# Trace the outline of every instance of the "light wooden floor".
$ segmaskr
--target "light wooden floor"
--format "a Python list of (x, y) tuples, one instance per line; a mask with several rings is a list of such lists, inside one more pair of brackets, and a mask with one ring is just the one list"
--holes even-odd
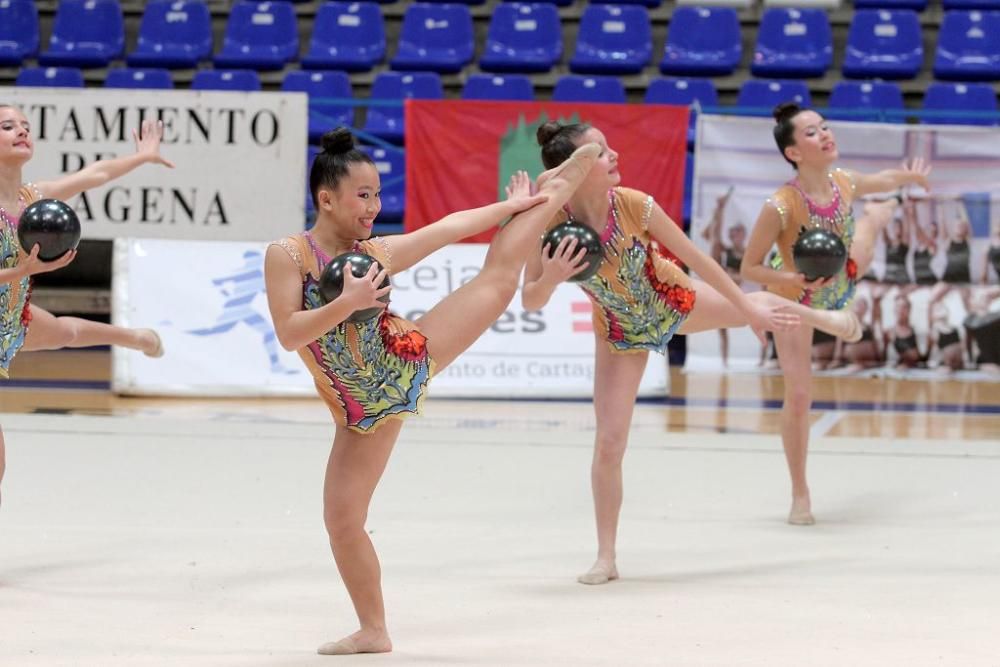
[[(923, 438), (939, 440), (1000, 438), (1000, 384), (984, 382), (926, 381), (826, 377), (814, 379), (813, 433), (819, 435), (854, 437)], [(316, 399), (253, 399), (207, 400), (130, 398), (114, 396), (103, 387), (110, 377), (110, 355), (103, 351), (65, 351), (54, 353), (23, 353), (16, 358), (11, 375), (15, 382), (0, 383), (0, 412), (67, 412), (85, 414), (125, 414), (138, 413), (241, 415), (274, 414), (287, 419), (296, 414), (303, 420), (328, 420), (328, 415)], [(777, 376), (700, 374), (691, 375), (672, 369), (670, 398), (648, 404), (661, 407), (651, 412), (665, 431), (778, 434), (783, 379)], [(554, 409), (586, 420), (591, 410), (586, 402), (548, 402), (504, 401), (458, 401), (464, 415), (495, 419), (522, 418), (527, 414), (550, 415)]]
[(639, 404), (631, 429), (618, 551), (619, 581), (601, 587), (580, 586), (574, 577), (593, 562), (594, 538), (589, 473), (594, 424), (589, 402), (428, 400), (426, 414), (407, 422), (372, 504), (367, 527), (380, 554), (394, 654), (342, 660), (315, 656), (315, 646), (353, 631), (356, 620), (331, 558), (322, 523), (323, 476), (333, 428), (320, 400), (157, 400), (114, 397), (106, 389), (110, 361), (103, 351), (19, 355), (11, 382), (0, 383), (0, 419), (6, 435), (8, 463), (0, 512), (0, 664), (21, 667), (285, 667), (289, 665), (477, 665), (842, 667), (920, 666), (997, 667), (1000, 644), (995, 631), (1000, 585), (1000, 495), (1000, 398), (995, 384), (817, 379), (809, 467), (817, 525), (805, 528), (786, 525), (789, 485), (777, 430), (781, 387), (778, 377), (674, 375), (672, 397)]
[(367, 527), (382, 559), (382, 576), (394, 654), (345, 660), (314, 655), (316, 646), (355, 630), (356, 620), (331, 558), (322, 523), (321, 490), (332, 428), (316, 401), (236, 410), (217, 404), (112, 401), (121, 416), (2, 414), (9, 463), (0, 511), (0, 665), (22, 667), (276, 667), (317, 665), (672, 667), (996, 667), (1000, 646), (995, 627), (1000, 596), (1000, 508), (995, 482), (1000, 472), (1000, 440), (817, 437), (810, 458), (816, 526), (789, 527), (787, 472), (776, 436), (662, 431), (677, 409), (646, 403), (638, 406), (625, 462), (626, 491), (618, 545), (619, 582), (590, 588), (574, 581), (595, 557), (589, 480), (593, 420), (587, 403), (527, 404), (428, 402), (426, 416), (407, 422), (374, 498)]

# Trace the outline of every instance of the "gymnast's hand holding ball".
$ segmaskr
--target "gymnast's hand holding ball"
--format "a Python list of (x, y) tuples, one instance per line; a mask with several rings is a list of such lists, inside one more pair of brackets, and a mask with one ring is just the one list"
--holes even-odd
[(320, 294), (326, 304), (339, 298), (346, 299), (348, 304), (356, 302), (357, 306), (346, 320), (352, 322), (362, 322), (378, 316), (388, 304), (391, 287), (387, 272), (377, 260), (363, 253), (349, 252), (334, 257), (325, 267), (320, 280)]
[(39, 245), (35, 244), (30, 253), (24, 256), (15, 267), (23, 272), (23, 276), (30, 276), (53, 271), (60, 269), (68, 265), (76, 258), (77, 250), (71, 250), (55, 260), (49, 261), (45, 261), (39, 258)]
[(38, 200), (26, 207), (20, 218), (17, 229), (18, 241), (27, 255), (20, 259), (17, 266), (25, 276), (54, 271), (64, 267), (74, 260), (81, 235), (81, 227), (78, 217), (71, 207), (62, 201), (50, 198)]

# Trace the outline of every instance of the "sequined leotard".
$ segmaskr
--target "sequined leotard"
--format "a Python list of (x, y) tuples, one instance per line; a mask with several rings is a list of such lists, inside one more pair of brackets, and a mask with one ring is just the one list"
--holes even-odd
[[(652, 197), (636, 190), (618, 187), (609, 191), (609, 217), (601, 236), (604, 260), (598, 272), (588, 280), (578, 283), (593, 303), (594, 332), (605, 339), (613, 351), (621, 352), (654, 351), (663, 353), (669, 341), (694, 306), (695, 295), (688, 277), (677, 265), (653, 250), (647, 227), (654, 203)], [(549, 229), (572, 218), (570, 211), (565, 211), (549, 222)]]
[(781, 231), (776, 241), (778, 253), (771, 265), (777, 270), (796, 272), (792, 249), (799, 235), (806, 229), (817, 228), (827, 229), (839, 235), (848, 251), (848, 258), (844, 268), (835, 276), (829, 285), (817, 290), (801, 289), (797, 287), (771, 286), (769, 290), (790, 299), (817, 309), (840, 310), (850, 303), (855, 293), (855, 282), (857, 278), (857, 267), (849, 255), (855, 231), (855, 223), (852, 212), (852, 204), (854, 196), (854, 182), (849, 172), (837, 169), (829, 176), (834, 198), (825, 206), (820, 206), (809, 200), (794, 180), (783, 186), (767, 201), (779, 212), (781, 220)]
[[(31, 318), (30, 300), (31, 280), (26, 276), (16, 281), (0, 284), (0, 378), (8, 378), (10, 363), (23, 345)], [(20, 246), (17, 235), (17, 227), (20, 214), (27, 205), (41, 198), (40, 194), (33, 184), (26, 184), (19, 189), (19, 207), (18, 218), (14, 218), (7, 212), (0, 208), (0, 269), (11, 269), (27, 254)]]
[[(389, 418), (399, 418), (418, 413), (434, 366), (426, 345), (427, 340), (413, 323), (394, 314), (387, 309), (375, 318), (360, 322), (343, 322), (298, 352), (313, 376), (317, 390), (339, 425), (360, 433), (372, 432)], [(275, 242), (292, 257), (299, 269), (303, 288), (303, 309), (308, 310), (323, 306), (317, 285), (323, 268), (329, 260), (308, 232)], [(355, 244), (355, 251), (373, 256), (392, 274), (391, 259), (387, 243), (380, 237)]]

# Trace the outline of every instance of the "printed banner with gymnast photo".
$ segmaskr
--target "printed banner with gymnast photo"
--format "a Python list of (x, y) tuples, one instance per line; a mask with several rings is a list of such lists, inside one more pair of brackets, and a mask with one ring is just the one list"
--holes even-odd
[[(837, 122), (833, 126), (839, 147), (841, 168), (869, 173), (898, 167), (905, 161), (920, 157), (932, 164), (931, 192), (918, 188), (882, 195), (899, 201), (892, 218), (876, 242), (874, 262), (860, 283), (852, 306), (865, 328), (861, 342), (847, 344), (817, 331), (813, 348), (814, 370), (827, 373), (996, 380), (1000, 375), (1000, 217), (1000, 133), (989, 129), (968, 127)], [(795, 177), (792, 168), (779, 157), (771, 135), (772, 119), (701, 115), (698, 122), (692, 197), (691, 237), (700, 248), (712, 255), (747, 292), (761, 288), (739, 278), (740, 264), (747, 239), (764, 203), (779, 186)], [(777, 371), (777, 362), (772, 343), (765, 350), (748, 328), (688, 336), (687, 370)], [(857, 220), (863, 219), (864, 200), (854, 205)]]

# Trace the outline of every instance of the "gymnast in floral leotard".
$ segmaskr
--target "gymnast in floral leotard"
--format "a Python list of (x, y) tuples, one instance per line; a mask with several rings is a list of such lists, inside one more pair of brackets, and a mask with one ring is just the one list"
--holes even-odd
[[(409, 234), (370, 239), (373, 222), (380, 209), (378, 172), (369, 157), (355, 148), (351, 133), (342, 127), (323, 136), (323, 149), (311, 166), (310, 187), (318, 215), (313, 230), (270, 245), (265, 260), (265, 278), (269, 305), (278, 340), (286, 349), (299, 351), (337, 425), (326, 473), (324, 518), (334, 556), (360, 622), (360, 629), (348, 637), (319, 646), (322, 655), (391, 651), (392, 645), (386, 628), (378, 559), (365, 528), (369, 503), (406, 416), (418, 412), (431, 374), (449, 364), (499, 318), (514, 297), (525, 261), (548, 220), (564, 204), (597, 159), (597, 145), (583, 146), (543, 177), (540, 192), (532, 195), (530, 179), (522, 171), (511, 180), (506, 201), (454, 214)], [(495, 226), (513, 216), (496, 234), (480, 273), (412, 323), (386, 310), (366, 322), (348, 322), (348, 318), (355, 310), (385, 307), (379, 299), (391, 289), (381, 286), (387, 275), (405, 270), (439, 248)], [(356, 278), (346, 271), (342, 294), (325, 305), (319, 299), (316, 283), (327, 260), (350, 250), (373, 255), (383, 267), (373, 264), (366, 277)]]
[[(75, 259), (76, 251), (72, 250), (52, 261), (40, 260), (38, 246), (28, 249), (20, 248), (17, 231), (22, 213), (31, 203), (44, 198), (68, 200), (86, 190), (102, 186), (146, 164), (157, 164), (173, 168), (173, 164), (159, 153), (164, 128), (160, 122), (145, 121), (139, 131), (132, 131), (136, 149), (134, 153), (96, 161), (77, 171), (48, 180), (27, 184), (22, 177), (23, 168), (34, 157), (34, 142), (31, 123), (19, 108), (0, 103), (0, 378), (7, 379), (13, 359), (21, 351), (116, 345), (141, 351), (149, 357), (163, 356), (163, 344), (153, 329), (133, 329), (75, 317), (54, 315), (45, 309), (32, 304), (30, 299), (33, 276), (65, 267)], [(4, 476), (6, 461), (4, 437), (0, 430), (0, 481)]]
[[(387, 418), (417, 413), (434, 367), (424, 336), (414, 324), (387, 310), (378, 317), (357, 322), (344, 321), (297, 351), (314, 377), (318, 392), (332, 412), (335, 422), (359, 433), (373, 431)], [(323, 306), (319, 291), (319, 280), (324, 266), (332, 259), (317, 243), (312, 233), (308, 232), (277, 242), (294, 259), (302, 278), (303, 309), (312, 310)], [(388, 239), (379, 237), (355, 243), (350, 250), (374, 257), (390, 275), (393, 271)]]
[[(673, 334), (751, 325), (760, 338), (765, 330), (784, 331), (805, 322), (839, 336), (852, 337), (861, 333), (854, 314), (817, 311), (764, 292), (744, 294), (716, 261), (696, 247), (648, 194), (619, 186), (618, 156), (600, 130), (583, 124), (561, 125), (550, 121), (537, 130), (545, 167), (557, 164), (580, 145), (595, 141), (603, 150), (597, 164), (561, 212), (550, 220), (549, 229), (569, 218), (586, 225), (602, 236), (604, 261), (597, 274), (579, 284), (593, 303), (596, 344), (594, 400), (597, 428), (592, 469), (592, 481), (598, 538), (598, 556), (592, 568), (577, 579), (584, 584), (601, 584), (618, 577), (614, 554), (622, 498), (622, 465), (633, 408), (649, 351), (664, 353)], [(552, 255), (540, 246), (526, 268), (523, 304), (528, 309), (542, 308), (558, 284), (583, 268), (583, 251), (566, 238)], [(681, 268), (654, 248), (654, 240), (696, 271), (704, 280), (690, 279)]]
[[(832, 168), (839, 155), (833, 133), (825, 120), (817, 112), (784, 103), (775, 109), (774, 137), (782, 156), (796, 171), (795, 178), (780, 188), (765, 204), (752, 231), (742, 264), (743, 276), (792, 301), (809, 305), (813, 309), (831, 311), (847, 308), (854, 295), (856, 277), (865, 275), (873, 257), (875, 241), (892, 218), (896, 200), (866, 204), (864, 217), (856, 223), (851, 208), (856, 198), (875, 193), (890, 192), (914, 184), (927, 188), (929, 167), (918, 159), (900, 169), (892, 169), (870, 174)], [(784, 399), (782, 419), (782, 438), (792, 482), (792, 504), (788, 519), (793, 525), (811, 525), (814, 521), (805, 470), (809, 428), (812, 328), (807, 326), (796, 331), (775, 333), (775, 340), (784, 379)], [(849, 258), (843, 270), (832, 278), (809, 282), (795, 267), (792, 248), (802, 230), (818, 227), (839, 234), (848, 249)], [(780, 262), (769, 264), (767, 257), (775, 243), (779, 248)]]

